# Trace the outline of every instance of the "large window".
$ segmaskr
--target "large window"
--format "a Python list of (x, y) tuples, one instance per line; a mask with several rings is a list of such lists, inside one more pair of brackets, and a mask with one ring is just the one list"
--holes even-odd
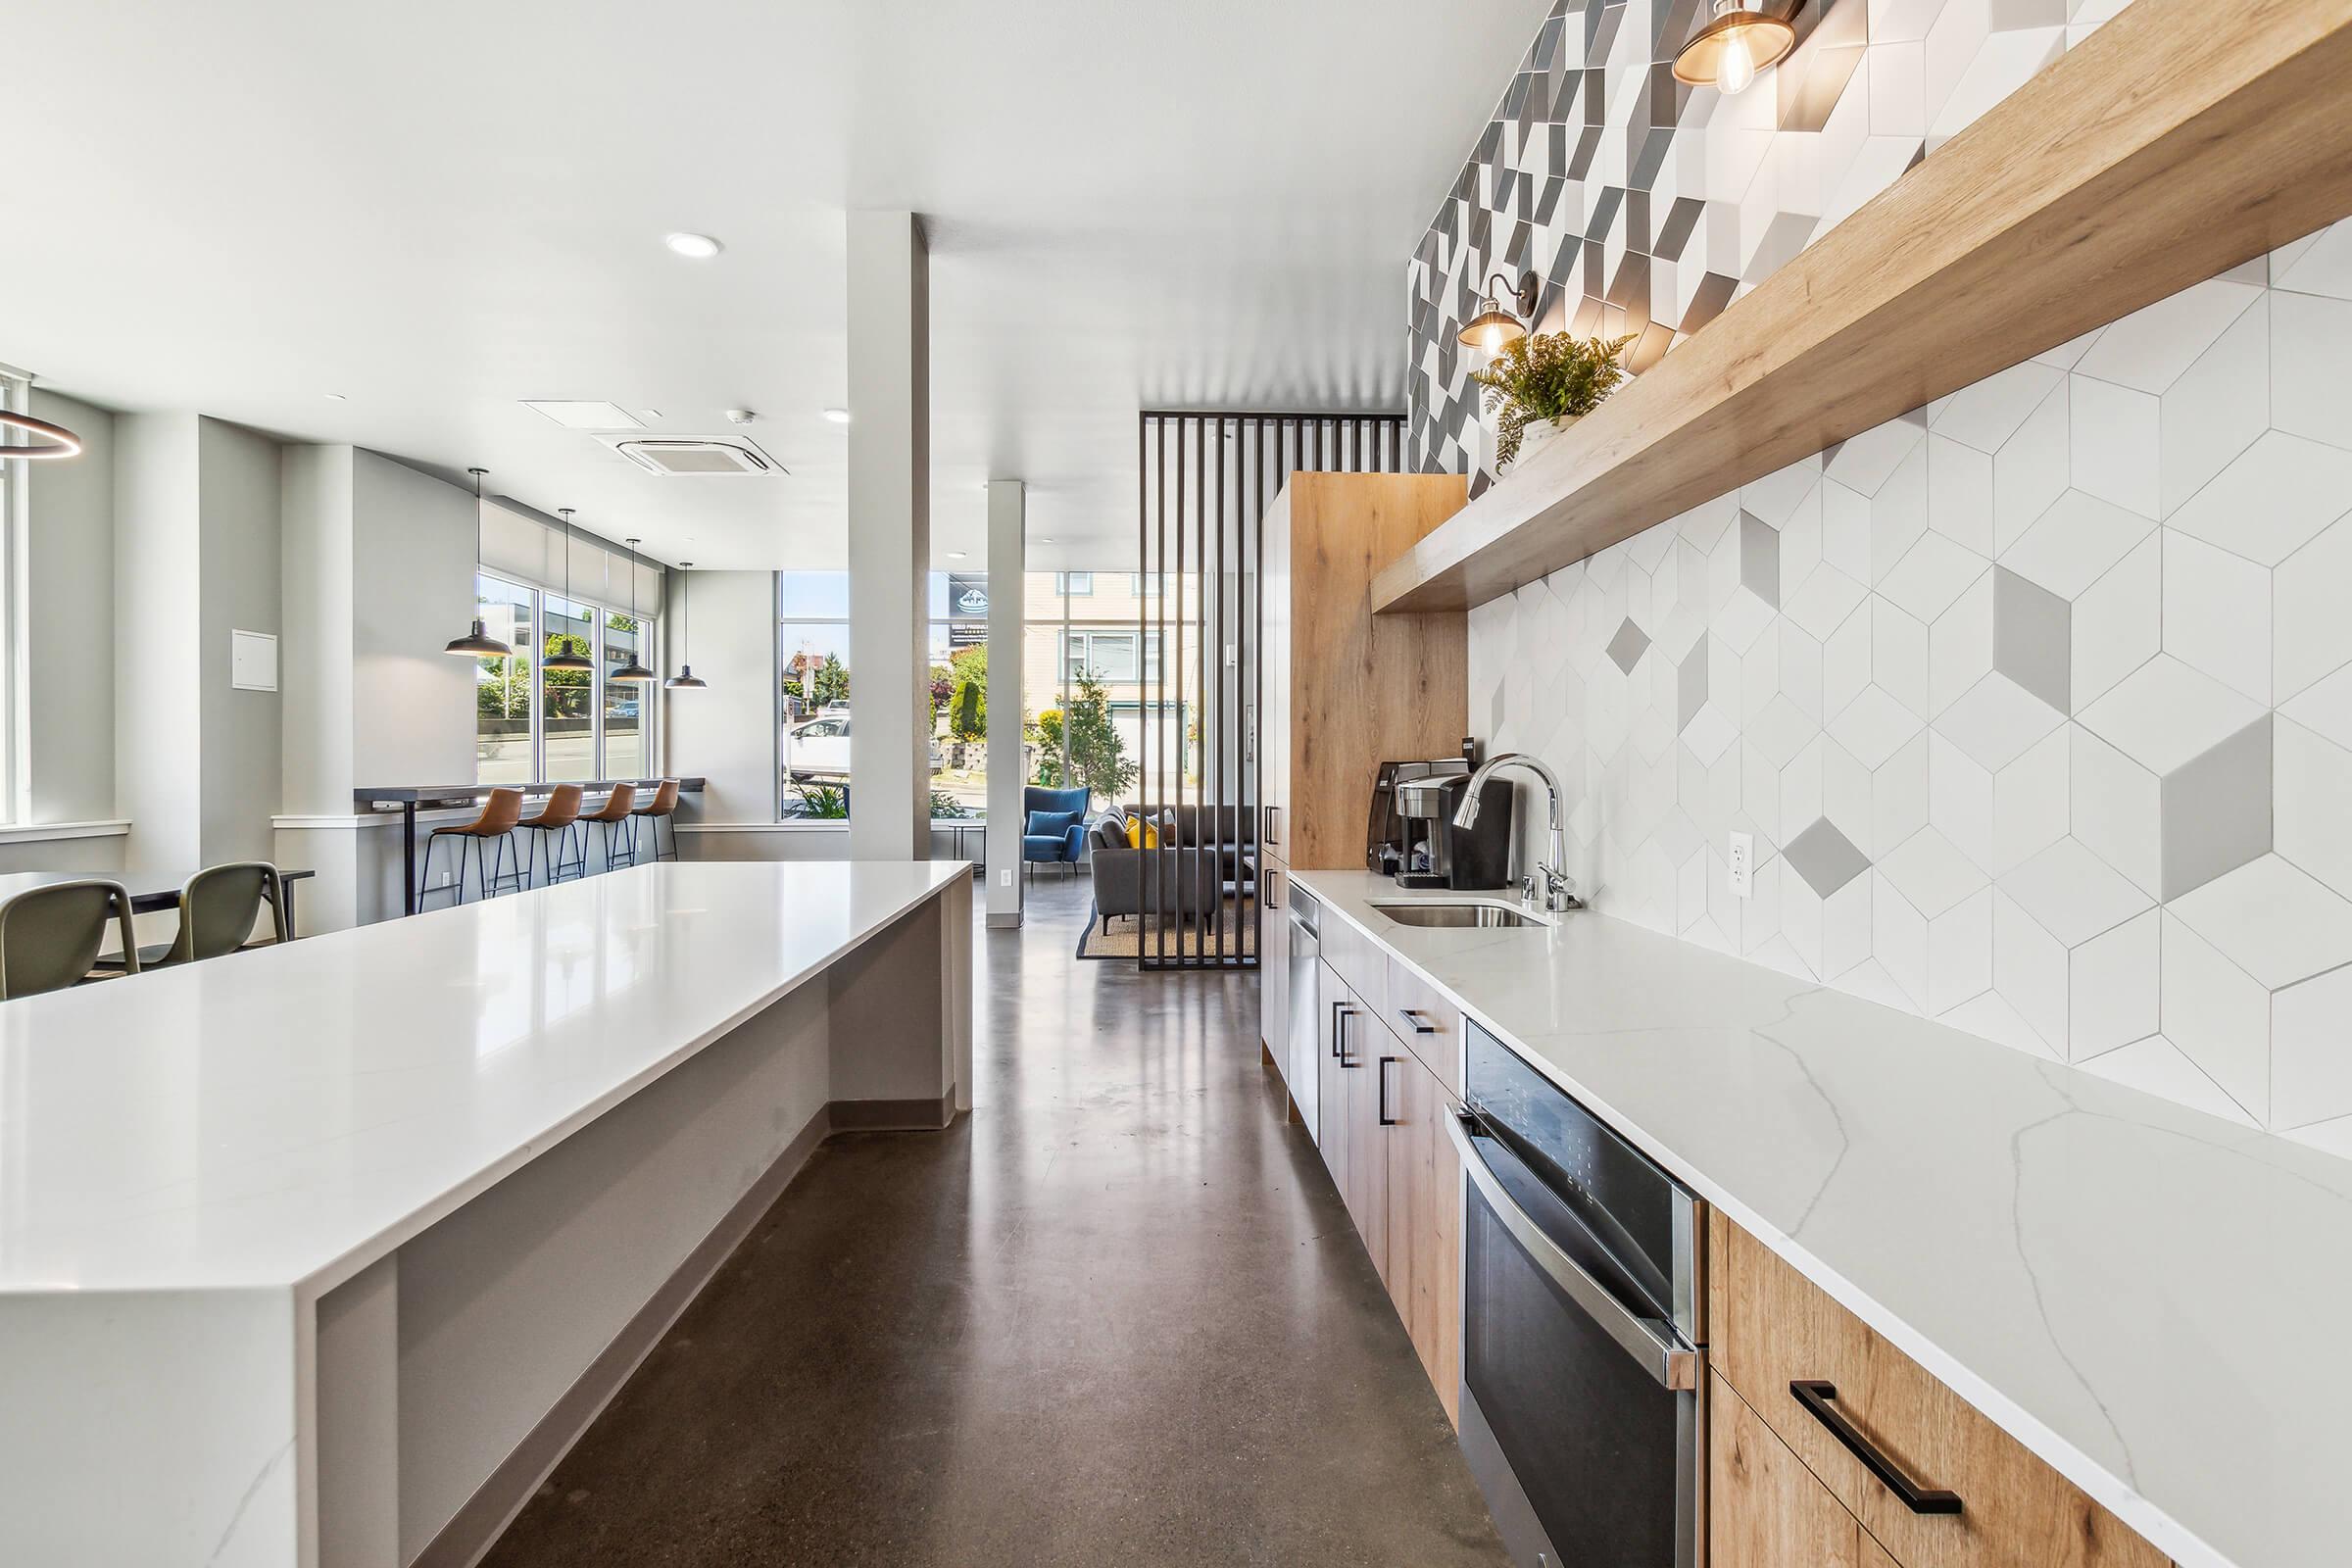
[(930, 745), (931, 811), (935, 821), (983, 816), (987, 803), (988, 586), (986, 576), (978, 573), (933, 573), (930, 580), (929, 668), (932, 729)]
[[(1154, 577), (1130, 571), (1063, 571), (1028, 573), (1024, 588), (1025, 777), (1031, 782), (1056, 787), (1087, 786), (1096, 807), (1170, 801), (1180, 772), (1189, 789), (1198, 782), (1190, 732), (1162, 676), (1162, 620), (1173, 626), (1181, 592), (1183, 614), (1198, 624), (1198, 577)], [(1198, 632), (1187, 630), (1183, 647), (1188, 662), (1199, 662)], [(1188, 688), (1183, 712), (1198, 713), (1198, 696)]]
[[(487, 784), (651, 777), (658, 769), (651, 697), (655, 685), (608, 681), (605, 675), (634, 655), (652, 665), (658, 658), (657, 623), (483, 573), (477, 574), (477, 610), (487, 632), (515, 650), (511, 657), (476, 660), (476, 781)], [(598, 662), (594, 671), (546, 670), (542, 661), (562, 653), (585, 655)]]
[(779, 723), (780, 817), (787, 820), (840, 820), (848, 816), (852, 793), (853, 724), (850, 670), (849, 585), (846, 571), (787, 571), (778, 573)]

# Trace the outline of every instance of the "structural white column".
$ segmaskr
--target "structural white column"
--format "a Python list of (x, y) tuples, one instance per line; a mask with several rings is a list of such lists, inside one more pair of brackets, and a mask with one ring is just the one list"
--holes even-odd
[(1024, 752), (1023, 627), (1025, 593), (1025, 484), (1020, 480), (997, 479), (988, 484), (987, 570), (989, 587), (987, 745), (990, 760), (986, 842), (987, 923), (999, 927), (1019, 926), (1023, 916), (1023, 882), (1021, 874), (1022, 796), (1026, 775)]
[(919, 220), (909, 212), (852, 212), (847, 218), (849, 390), (848, 539), (854, 725), (850, 853), (857, 859), (929, 859), (929, 715), (926, 634), (929, 554), (927, 254)]

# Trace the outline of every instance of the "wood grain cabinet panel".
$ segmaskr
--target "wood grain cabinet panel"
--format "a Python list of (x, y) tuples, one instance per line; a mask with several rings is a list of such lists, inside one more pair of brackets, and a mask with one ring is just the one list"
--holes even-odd
[(1857, 1521), (1719, 1375), (1711, 1378), (1708, 1496), (1710, 1568), (1873, 1568), (1876, 1560), (1864, 1554), (1866, 1539)]
[[(1901, 1568), (2164, 1568), (2166, 1558), (2102, 1507), (1830, 1298), (1755, 1239), (1717, 1212), (1710, 1228), (1709, 1290), (1711, 1351), (1717, 1373), (1857, 1518)], [(1826, 1380), (1837, 1390), (1833, 1407), (1917, 1486), (1958, 1493), (1963, 1506), (1959, 1514), (1915, 1513), (1843, 1446), (1789, 1389), (1795, 1380)]]
[(1391, 1039), (1350, 988), (1347, 1005), (1340, 1015), (1341, 1043), (1340, 1075), (1348, 1124), (1344, 1190), (1350, 1214), (1384, 1283), (1391, 1279), (1388, 1216), (1388, 1138), (1379, 1118), (1380, 1087), (1384, 1074), (1378, 1063)]
[(1386, 1107), (1389, 1123), (1379, 1129), (1386, 1148), (1387, 1186), (1388, 1278), (1392, 1298), (1449, 1419), (1458, 1423), (1459, 1311), (1458, 1307), (1460, 1171), (1458, 1157), (1443, 1121), (1453, 1105), (1435, 1078), (1392, 1031), (1386, 1054), (1378, 1064), (1387, 1077)]
[(1449, 1096), (1460, 1097), (1463, 1026), (1460, 1012), (1417, 973), (1397, 959), (1384, 956), (1386, 1021)]
[(1315, 1058), (1311, 1065), (1318, 1079), (1316, 1143), (1334, 1184), (1346, 1199), (1348, 1187), (1347, 1153), (1348, 1126), (1343, 1070), (1337, 1055), (1338, 1007), (1348, 1000), (1348, 990), (1328, 961), (1317, 960), (1319, 1003), (1317, 1009)]

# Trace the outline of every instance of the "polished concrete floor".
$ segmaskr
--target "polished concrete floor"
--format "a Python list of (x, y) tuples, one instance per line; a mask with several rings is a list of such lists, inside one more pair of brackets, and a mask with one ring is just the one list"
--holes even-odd
[(1126, 964), (1074, 959), (1087, 884), (1039, 881), (1024, 930), (979, 934), (975, 1112), (945, 1134), (853, 1135), (829, 1141), (564, 1462), (486, 1560), (495, 1568), (627, 1565), (1397, 1564), (1424, 1568), (1507, 1561), (1437, 1400), (1337, 1196), (1300, 1128), (1285, 1127), (1256, 1045), (1253, 977), (1140, 974)]

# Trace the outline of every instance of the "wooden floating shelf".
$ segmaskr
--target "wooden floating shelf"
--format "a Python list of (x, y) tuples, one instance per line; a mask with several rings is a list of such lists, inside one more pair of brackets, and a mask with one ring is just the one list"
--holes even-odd
[(2138, 0), (1775, 272), (1589, 416), (1529, 459), (1381, 572), (1371, 590), (1379, 612), (1460, 610), (1489, 601), (1670, 517), (2352, 214), (2352, 0), (2262, 0), (2218, 10), (2203, 0)]

